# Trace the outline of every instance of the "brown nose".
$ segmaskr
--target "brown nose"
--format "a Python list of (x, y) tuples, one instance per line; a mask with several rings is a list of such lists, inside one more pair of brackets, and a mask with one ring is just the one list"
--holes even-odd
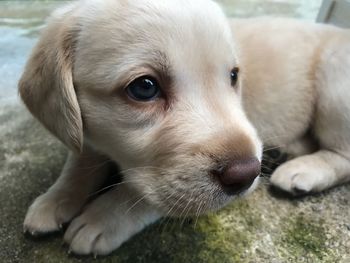
[(250, 158), (252, 159), (235, 160), (229, 163), (226, 168), (215, 172), (224, 189), (230, 194), (236, 194), (241, 192), (249, 188), (253, 183), (256, 178), (260, 173), (261, 168), (259, 160), (255, 158)]

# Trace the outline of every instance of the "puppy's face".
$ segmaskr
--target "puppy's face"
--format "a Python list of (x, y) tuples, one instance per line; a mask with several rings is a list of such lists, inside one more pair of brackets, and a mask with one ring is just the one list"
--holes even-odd
[(213, 2), (204, 0), (192, 1), (154, 1), (148, 0), (93, 1), (79, 9), (76, 16), (79, 21), (79, 33), (75, 40), (72, 67), (74, 86), (83, 122), (85, 141), (117, 162), (123, 171), (124, 179), (144, 194), (144, 198), (171, 215), (195, 214), (222, 207), (235, 196), (244, 193), (255, 185), (261, 158), (261, 144), (255, 132), (243, 112), (240, 97), (241, 84), (239, 74), (239, 65), (230, 31), (220, 8)]

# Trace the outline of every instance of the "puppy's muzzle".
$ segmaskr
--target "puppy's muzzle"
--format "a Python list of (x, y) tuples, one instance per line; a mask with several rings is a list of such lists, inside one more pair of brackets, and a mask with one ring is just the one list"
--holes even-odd
[(212, 172), (217, 178), (226, 193), (231, 195), (240, 193), (246, 190), (253, 184), (255, 180), (260, 174), (261, 170), (261, 166), (259, 160), (256, 158), (249, 158), (251, 159), (234, 160), (228, 163), (224, 168), (213, 170)]

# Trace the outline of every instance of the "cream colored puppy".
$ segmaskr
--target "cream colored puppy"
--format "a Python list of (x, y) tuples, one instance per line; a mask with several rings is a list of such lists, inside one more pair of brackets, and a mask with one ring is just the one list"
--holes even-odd
[(261, 18), (232, 21), (231, 25), (235, 42), (240, 46), (239, 55), (243, 76), (242, 90), (243, 94), (243, 104), (249, 119), (253, 123), (265, 145), (278, 146), (295, 158), (282, 165), (272, 174), (271, 183), (292, 194), (318, 192), (350, 180), (350, 106), (348, 102), (350, 98), (350, 76), (349, 72), (350, 64), (350, 31), (326, 25), (310, 24), (294, 20)]
[[(163, 216), (179, 216), (196, 215), (222, 207), (236, 197), (252, 190), (256, 184), (260, 168), (262, 149), (258, 134), (271, 146), (279, 146), (298, 157), (281, 166), (272, 176), (272, 183), (290, 192), (304, 192), (319, 191), (348, 180), (350, 167), (347, 130), (350, 125), (348, 99), (349, 95), (345, 91), (349, 78), (345, 72), (349, 65), (349, 38), (344, 31), (331, 27), (301, 24), (293, 21), (248, 20), (232, 22), (231, 29), (222, 11), (214, 2), (207, 0), (162, 0), (92, 0), (76, 2), (55, 13), (32, 54), (19, 85), (21, 97), (32, 113), (54, 134), (72, 150), (61, 176), (45, 194), (37, 198), (28, 211), (23, 228), (34, 235), (59, 230), (62, 224), (72, 220), (64, 236), (72, 251), (79, 254), (108, 254), (146, 226)], [(110, 162), (116, 162), (122, 170), (123, 182), (91, 202), (81, 211), (88, 198), (98, 190), (110, 173)], [(315, 146), (306, 135), (318, 139)]]

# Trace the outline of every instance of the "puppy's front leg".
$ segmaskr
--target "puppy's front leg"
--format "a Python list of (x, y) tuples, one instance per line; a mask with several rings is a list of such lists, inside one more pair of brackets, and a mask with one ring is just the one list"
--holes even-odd
[(70, 153), (60, 176), (54, 184), (49, 188), (47, 192), (37, 198), (28, 210), (24, 223), (24, 231), (33, 235), (42, 234), (59, 230), (64, 223), (68, 222), (79, 213), (82, 207), (91, 193), (97, 190), (103, 183), (109, 171), (109, 160), (105, 157), (98, 154), (85, 146), (83, 153), (77, 157)]
[(142, 230), (143, 228), (159, 219), (162, 214), (144, 200), (144, 197), (128, 186), (122, 183), (117, 187), (102, 195), (91, 203), (80, 216), (74, 219), (68, 228), (63, 239), (70, 245), (70, 251), (80, 255), (86, 255), (90, 254), (99, 255), (104, 255), (108, 254), (117, 248), (135, 234)]

